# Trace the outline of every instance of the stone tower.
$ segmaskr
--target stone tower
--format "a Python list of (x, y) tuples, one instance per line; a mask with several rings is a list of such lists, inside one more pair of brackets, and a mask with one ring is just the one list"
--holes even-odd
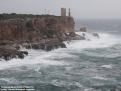
[(70, 8), (69, 7), (68, 15), (70, 18), (71, 14)]
[(66, 8), (61, 8), (61, 16), (66, 16)]

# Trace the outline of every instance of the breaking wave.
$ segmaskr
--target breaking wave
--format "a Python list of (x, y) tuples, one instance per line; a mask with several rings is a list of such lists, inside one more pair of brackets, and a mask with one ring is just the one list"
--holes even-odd
[[(105, 33), (99, 33), (100, 38), (93, 37), (91, 33), (86, 33), (86, 40), (74, 40), (69, 43), (65, 41), (67, 48), (61, 48), (53, 50), (49, 52), (44, 51), (40, 50), (27, 50), (30, 54), (23, 59), (13, 59), (9, 61), (1, 61), (0, 64), (0, 74), (1, 72), (0, 78), (0, 83), (8, 84), (12, 84), (12, 82), (16, 84), (28, 84), (26, 85), (34, 84), (38, 84), (38, 91), (42, 89), (52, 91), (51, 88), (52, 88), (56, 89), (54, 91), (102, 91), (102, 90), (99, 89), (107, 89), (103, 91), (109, 90), (110, 88), (113, 89), (113, 87), (117, 89), (117, 87), (120, 83), (120, 79), (121, 69), (120, 65), (121, 55), (120, 57), (121, 51), (121, 44), (120, 39), (116, 36), (111, 34)], [(81, 32), (77, 32), (77, 34), (82, 34)], [(26, 49), (21, 49), (24, 50)]]
[[(116, 37), (112, 35), (108, 34), (99, 33), (100, 38), (99, 39), (94, 37), (92, 34), (88, 33), (86, 33), (86, 40), (76, 40), (72, 41), (69, 43), (65, 42), (67, 47), (68, 48), (61, 48), (53, 50), (54, 51), (47, 52), (40, 50), (26, 50), (29, 52), (29, 56), (28, 56), (23, 59), (13, 59), (9, 61), (1, 61), (0, 64), (0, 70), (12, 67), (20, 66), (25, 65), (41, 64), (46, 65), (67, 65), (70, 64), (66, 62), (61, 58), (77, 58), (79, 57), (75, 55), (71, 55), (70, 52), (76, 52), (80, 51), (79, 52), (84, 49), (87, 49), (92, 48), (90, 49), (97, 48), (101, 48), (110, 47), (119, 43), (120, 43), (120, 40)], [(57, 61), (52, 59), (61, 59), (61, 60), (62, 61)], [(77, 34), (81, 35), (82, 34), (81, 32), (77, 32)]]

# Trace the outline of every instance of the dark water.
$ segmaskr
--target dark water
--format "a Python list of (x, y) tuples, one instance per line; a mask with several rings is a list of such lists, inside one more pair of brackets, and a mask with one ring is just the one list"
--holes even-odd
[(100, 36), (100, 39), (96, 39), (91, 36), (86, 36), (92, 41), (73, 41), (69, 44), (67, 44), (67, 48), (65, 49), (61, 49), (54, 50), (50, 52), (46, 52), (39, 50), (29, 50), (30, 54), (29, 56), (22, 60), (18, 59), (14, 59), (8, 62), (0, 62), (0, 85), (26, 85), (35, 86), (33, 87), (37, 90), (35, 91), (120, 91), (121, 89), (121, 41), (120, 37), (121, 31), (121, 21), (119, 20), (86, 20), (80, 21), (78, 20), (76, 24), (78, 25), (76, 27), (78, 30), (80, 26), (83, 25), (88, 27), (89, 32), (98, 32)]
[(104, 20), (98, 20), (94, 19), (96, 20), (76, 20), (76, 28), (78, 31), (80, 27), (86, 26), (88, 29), (88, 31), (92, 32), (93, 31), (97, 31), (95, 32), (99, 31), (102, 32), (106, 32), (115, 34), (116, 33), (120, 33), (121, 35), (121, 19), (117, 20), (119, 19), (115, 20), (117, 19), (109, 20), (110, 19)]

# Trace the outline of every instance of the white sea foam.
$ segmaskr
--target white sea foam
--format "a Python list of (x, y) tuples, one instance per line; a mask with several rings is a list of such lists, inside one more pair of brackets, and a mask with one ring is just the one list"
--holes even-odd
[(15, 83), (17, 83), (15, 84), (19, 83), (16, 79), (12, 78), (0, 78), (0, 81), (4, 81), (12, 84)]
[(57, 66), (62, 65), (68, 65), (63, 61), (59, 62), (61, 61), (51, 60), (48, 58), (55, 55), (54, 54), (50, 52), (39, 51), (31, 50), (27, 51), (29, 52), (29, 56), (28, 56), (23, 59), (14, 59), (7, 61), (1, 61), (0, 64), (0, 70), (5, 69), (7, 69), (13, 67), (27, 65), (41, 64), (46, 66), (49, 65), (59, 65)]
[(100, 67), (112, 69), (114, 67), (111, 65), (103, 65)]
[[(98, 48), (109, 47), (117, 43), (119, 43), (118, 39), (115, 39), (117, 38), (113, 36), (108, 34), (103, 34), (99, 33), (100, 37), (99, 39), (92, 36), (91, 34), (87, 33), (86, 34), (86, 38), (89, 39), (90, 39), (90, 41), (86, 40), (81, 40), (73, 41), (68, 44), (66, 44), (67, 46), (67, 48), (62, 48), (54, 50), (50, 52), (46, 52), (41, 50), (28, 50), (29, 54), (29, 56), (28, 56), (23, 59), (13, 59), (9, 61), (5, 62), (7, 61), (1, 61), (0, 64), (0, 70), (9, 68), (18, 66), (29, 65), (39, 64), (46, 65), (67, 65), (70, 63), (66, 63), (64, 60), (58, 61), (59, 60), (55, 60), (53, 59), (69, 58), (74, 58), (78, 57), (78, 56), (70, 54), (71, 51), (72, 53), (75, 49), (80, 51), (81, 49), (90, 48)], [(81, 34), (79, 31), (78, 34)]]
[[(89, 33), (84, 33), (86, 34), (86, 38), (87, 40), (79, 40), (73, 41), (69, 44), (67, 44), (67, 47), (71, 49), (77, 49), (92, 48), (100, 48), (109, 47), (116, 44), (120, 42), (121, 41), (114, 36), (109, 34), (107, 34), (99, 33), (100, 38), (99, 39), (95, 37), (91, 34)], [(81, 32), (76, 33), (80, 35), (81, 35)], [(91, 40), (89, 42), (88, 38), (89, 39)]]
[(107, 80), (109, 79), (104, 77), (98, 76), (93, 77), (91, 78), (102, 80)]
[(83, 90), (86, 91), (97, 91), (92, 88), (87, 88)]

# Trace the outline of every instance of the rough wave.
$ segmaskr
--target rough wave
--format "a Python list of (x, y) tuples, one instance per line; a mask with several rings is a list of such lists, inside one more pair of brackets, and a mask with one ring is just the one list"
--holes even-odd
[[(121, 43), (119, 39), (113, 35), (104, 33), (99, 33), (100, 38), (95, 38), (92, 34), (88, 33), (86, 33), (86, 39), (88, 40), (81, 40), (73, 41), (68, 45), (67, 43), (68, 47), (68, 48), (73, 49), (77, 49), (92, 48), (100, 48), (109, 47), (113, 45), (118, 44), (120, 42)], [(81, 32), (76, 33), (79, 34), (81, 35)]]
[[(67, 65), (69, 64), (63, 61), (65, 60), (62, 60), (62, 58), (77, 58), (77, 56), (69, 54), (74, 51), (76, 51), (74, 52), (80, 51), (84, 49), (95, 48), (102, 48), (109, 47), (111, 46), (119, 43), (119, 39), (118, 39), (114, 36), (109, 34), (105, 34), (99, 33), (100, 38), (99, 39), (94, 37), (95, 36), (91, 36), (93, 35), (89, 33), (86, 33), (86, 40), (79, 40), (71, 41), (69, 44), (65, 42), (67, 46), (67, 48), (62, 48), (54, 50), (50, 52), (46, 52), (41, 50), (28, 50), (29, 54), (29, 56), (28, 56), (23, 59), (13, 59), (9, 61), (5, 62), (7, 61), (1, 61), (0, 64), (0, 70), (12, 67), (20, 66), (25, 65), (39, 64), (48, 65)], [(61, 59), (61, 60), (62, 61), (57, 61), (53, 59)], [(77, 34), (81, 35), (82, 34), (81, 32), (77, 32)], [(88, 40), (89, 39), (91, 40)]]

